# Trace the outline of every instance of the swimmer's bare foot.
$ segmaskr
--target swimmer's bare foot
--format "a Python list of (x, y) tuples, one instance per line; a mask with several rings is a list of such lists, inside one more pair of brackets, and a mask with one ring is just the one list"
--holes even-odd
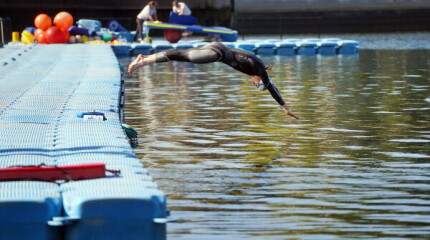
[(144, 59), (145, 61), (146, 56), (145, 56), (141, 54), (140, 53), (132, 63), (131, 62), (128, 68), (128, 73), (131, 74), (133, 72), (137, 69), (144, 66), (145, 64), (146, 66)]

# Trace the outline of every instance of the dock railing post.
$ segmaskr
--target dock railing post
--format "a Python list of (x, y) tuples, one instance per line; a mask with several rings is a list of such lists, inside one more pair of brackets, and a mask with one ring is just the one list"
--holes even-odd
[(0, 17), (0, 32), (1, 36), (0, 41), (0, 48), (3, 47), (4, 43), (4, 31), (3, 22), (3, 18)]

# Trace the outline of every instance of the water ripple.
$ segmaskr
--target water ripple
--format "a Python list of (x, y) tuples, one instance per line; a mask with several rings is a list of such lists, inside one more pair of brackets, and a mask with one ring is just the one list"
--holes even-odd
[(430, 51), (360, 50), (359, 56), (314, 57), (263, 57), (265, 64), (277, 66), (269, 72), (286, 101), (302, 119), (296, 121), (286, 115), (268, 93), (255, 91), (248, 77), (221, 63), (200, 65), (183, 63), (159, 64), (139, 70), (136, 75), (125, 75), (126, 87), (126, 122), (139, 131), (139, 146), (134, 150), (166, 195), (172, 217), (180, 220), (168, 225), (168, 239), (204, 239), (213, 240), (236, 239), (260, 240), (311, 239), (428, 239), (430, 235), (430, 161), (430, 113), (429, 109), (430, 96), (428, 63), (430, 59)]

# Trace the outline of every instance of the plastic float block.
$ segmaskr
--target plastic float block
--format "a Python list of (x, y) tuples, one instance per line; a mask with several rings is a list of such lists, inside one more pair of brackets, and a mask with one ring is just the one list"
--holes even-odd
[(154, 53), (156, 53), (166, 50), (173, 49), (173, 46), (169, 44), (155, 44), (154, 47)]
[(61, 239), (61, 233), (59, 228), (49, 226), (50, 221), (55, 217), (61, 216), (61, 198), (58, 184), (53, 183), (32, 181), (24, 181), (14, 182), (0, 182), (0, 239), (11, 240), (54, 240)]
[(340, 41), (339, 44), (338, 54), (354, 54), (358, 53), (359, 49), (359, 44), (357, 41), (349, 40), (343, 40), (345, 41)]
[(112, 49), (117, 56), (125, 56), (130, 54), (131, 49), (130, 45), (126, 44), (114, 44), (116, 45), (112, 45)]
[(298, 44), (298, 50), (297, 54), (299, 55), (303, 55), (310, 56), (315, 55), (317, 52), (318, 44), (314, 42), (303, 41), (299, 43)]
[(236, 44), (236, 47), (240, 49), (242, 49), (246, 51), (248, 51), (255, 54), (255, 48), (256, 48), (255, 44), (251, 43), (243, 43), (239, 44)]
[(297, 46), (295, 42), (282, 42), (277, 45), (277, 50), (276, 50), (278, 55), (292, 56), (296, 54), (297, 52)]
[(335, 42), (322, 42), (319, 47), (318, 50), (318, 54), (325, 55), (335, 55), (338, 48), (338, 44)]
[(255, 49), (257, 55), (271, 55), (275, 54), (276, 46), (275, 44), (271, 43), (263, 43), (265, 44), (260, 44), (256, 47), (256, 51)]
[(132, 55), (136, 56), (136, 55), (140, 54), (145, 55), (149, 55), (153, 53), (153, 50), (152, 45), (148, 44), (137, 44), (132, 46)]
[(67, 191), (63, 192), (64, 217), (54, 218), (54, 222), (58, 225), (64, 225), (65, 240), (80, 240), (84, 239), (91, 240), (116, 240), (120, 239), (133, 240), (161, 240), (166, 239), (166, 228), (167, 218), (166, 199), (164, 194), (159, 190), (153, 188), (139, 187), (134, 186), (128, 187), (124, 186), (118, 187), (111, 186), (106, 188), (104, 187), (80, 189)]

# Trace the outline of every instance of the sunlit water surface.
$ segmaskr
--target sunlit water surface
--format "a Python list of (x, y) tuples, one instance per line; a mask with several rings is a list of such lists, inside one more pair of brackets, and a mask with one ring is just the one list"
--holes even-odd
[[(125, 75), (126, 87), (126, 122), (139, 131), (139, 144), (135, 152), (167, 196), (171, 216), (179, 222), (168, 224), (168, 239), (265, 239), (430, 239), (430, 50), (362, 50), (356, 56), (296, 57), (271, 56), (262, 58), (266, 64), (276, 66), (269, 73), (287, 102), (301, 119), (295, 120), (285, 115), (269, 93), (255, 91), (249, 77), (221, 63), (201, 65), (173, 62), (146, 66), (132, 75)], [(120, 60), (126, 67), (132, 59)]]

